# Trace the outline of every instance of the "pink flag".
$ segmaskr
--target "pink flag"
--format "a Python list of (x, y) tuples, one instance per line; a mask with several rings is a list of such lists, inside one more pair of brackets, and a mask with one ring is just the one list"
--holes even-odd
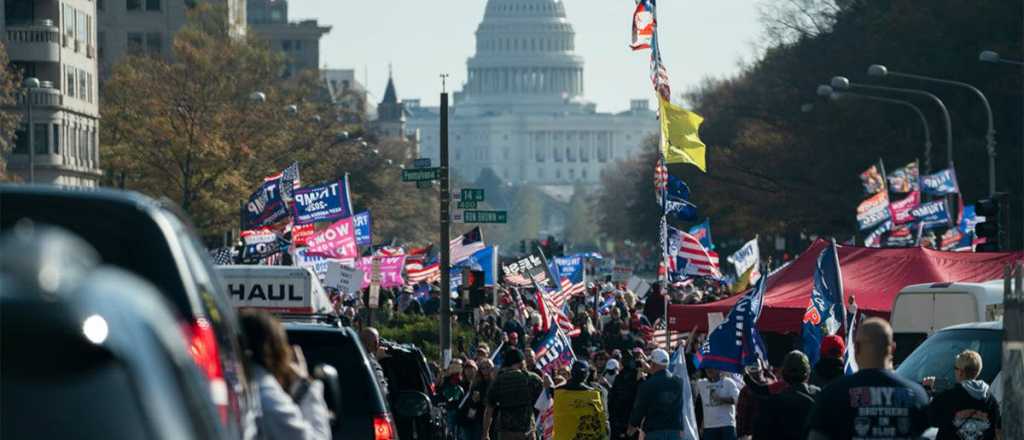
[(307, 250), (306, 255), (340, 259), (353, 258), (358, 257), (358, 251), (355, 239), (355, 230), (352, 217), (346, 217), (334, 223), (329, 227), (307, 241)]
[(920, 191), (913, 191), (905, 198), (897, 201), (891, 202), (889, 206), (894, 224), (900, 225), (914, 221), (914, 217), (911, 213), (912, 210), (920, 205)]

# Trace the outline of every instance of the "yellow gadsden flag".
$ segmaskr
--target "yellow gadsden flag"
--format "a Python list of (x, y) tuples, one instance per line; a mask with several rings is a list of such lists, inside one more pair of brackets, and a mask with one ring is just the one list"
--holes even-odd
[(554, 393), (553, 414), (554, 423), (553, 434), (553, 440), (600, 440), (607, 439), (609, 435), (607, 414), (599, 391), (595, 390), (576, 390), (556, 389)]
[(669, 102), (663, 98), (659, 98), (660, 104), (661, 134), (661, 148), (667, 164), (684, 163), (693, 164), (702, 171), (706, 173), (706, 145), (699, 139), (698, 130), (704, 119), (699, 115), (686, 110)]

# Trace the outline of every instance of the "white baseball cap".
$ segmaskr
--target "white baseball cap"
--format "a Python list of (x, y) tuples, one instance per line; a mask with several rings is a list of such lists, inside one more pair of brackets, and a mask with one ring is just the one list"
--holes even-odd
[(614, 359), (609, 359), (611, 360), (608, 360), (605, 366), (605, 372), (608, 373), (612, 373), (617, 372), (620, 366), (618, 360)]
[(654, 363), (658, 365), (664, 366), (668, 366), (670, 361), (670, 356), (665, 350), (661, 349), (656, 349), (651, 352), (649, 359)]

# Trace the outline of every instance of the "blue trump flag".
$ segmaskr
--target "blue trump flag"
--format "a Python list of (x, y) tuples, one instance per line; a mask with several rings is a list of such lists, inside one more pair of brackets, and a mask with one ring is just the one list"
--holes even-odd
[(372, 219), (369, 211), (365, 211), (355, 215), (353, 218), (353, 222), (355, 229), (356, 244), (360, 246), (368, 246), (372, 245)]
[(753, 289), (737, 301), (729, 312), (725, 320), (714, 329), (709, 329), (709, 336), (697, 355), (700, 368), (710, 368), (742, 374), (743, 366), (754, 364), (761, 360), (767, 360), (767, 349), (756, 327), (761, 312), (768, 276), (762, 276)]
[(325, 221), (333, 221), (352, 216), (352, 212), (349, 191), (348, 175), (346, 174), (342, 179), (316, 186), (300, 188), (294, 191), (293, 218), (293, 224), (300, 225)]
[(278, 223), (289, 216), (288, 207), (283, 199), (279, 182), (280, 179), (274, 179), (269, 181), (265, 181), (258, 190), (253, 193), (246, 204), (243, 212), (244, 226), (247, 229), (254, 229), (259, 227), (272, 225)]
[(959, 190), (954, 168), (949, 168), (942, 171), (929, 175), (920, 176), (920, 188), (923, 194), (936, 195), (957, 194)]
[(714, 250), (714, 246), (710, 229), (710, 219), (706, 218), (704, 222), (690, 228), (688, 232), (700, 241), (702, 246), (703, 246), (708, 250)]
[(560, 277), (569, 279), (573, 284), (583, 282), (583, 275), (584, 271), (583, 264), (584, 258), (579, 254), (567, 257), (554, 257), (553, 260), (555, 266)]
[(816, 364), (820, 357), (820, 345), (825, 336), (835, 334), (845, 325), (846, 316), (841, 272), (839, 264), (837, 248), (834, 239), (818, 256), (810, 300), (803, 319), (802, 329), (803, 351), (808, 357), (812, 365)]
[(668, 176), (667, 188), (662, 199), (662, 205), (664, 213), (683, 221), (694, 221), (697, 217), (697, 206), (689, 201), (690, 195), (690, 191), (687, 185), (680, 179), (670, 174)]

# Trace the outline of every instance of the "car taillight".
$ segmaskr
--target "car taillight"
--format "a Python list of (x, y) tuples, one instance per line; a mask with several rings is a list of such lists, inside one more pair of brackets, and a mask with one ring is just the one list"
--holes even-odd
[(373, 420), (374, 434), (374, 440), (395, 440), (395, 432), (390, 415), (386, 413), (375, 416)]
[(189, 338), (190, 348), (193, 359), (207, 377), (210, 383), (210, 390), (211, 400), (217, 408), (222, 421), (227, 424), (228, 416), (229, 392), (220, 361), (218, 344), (212, 326), (205, 318), (197, 318), (195, 322), (188, 326), (187, 333)]
[(435, 395), (436, 393), (436, 386), (434, 383), (430, 383), (429, 386), (429, 388), (431, 396)]

